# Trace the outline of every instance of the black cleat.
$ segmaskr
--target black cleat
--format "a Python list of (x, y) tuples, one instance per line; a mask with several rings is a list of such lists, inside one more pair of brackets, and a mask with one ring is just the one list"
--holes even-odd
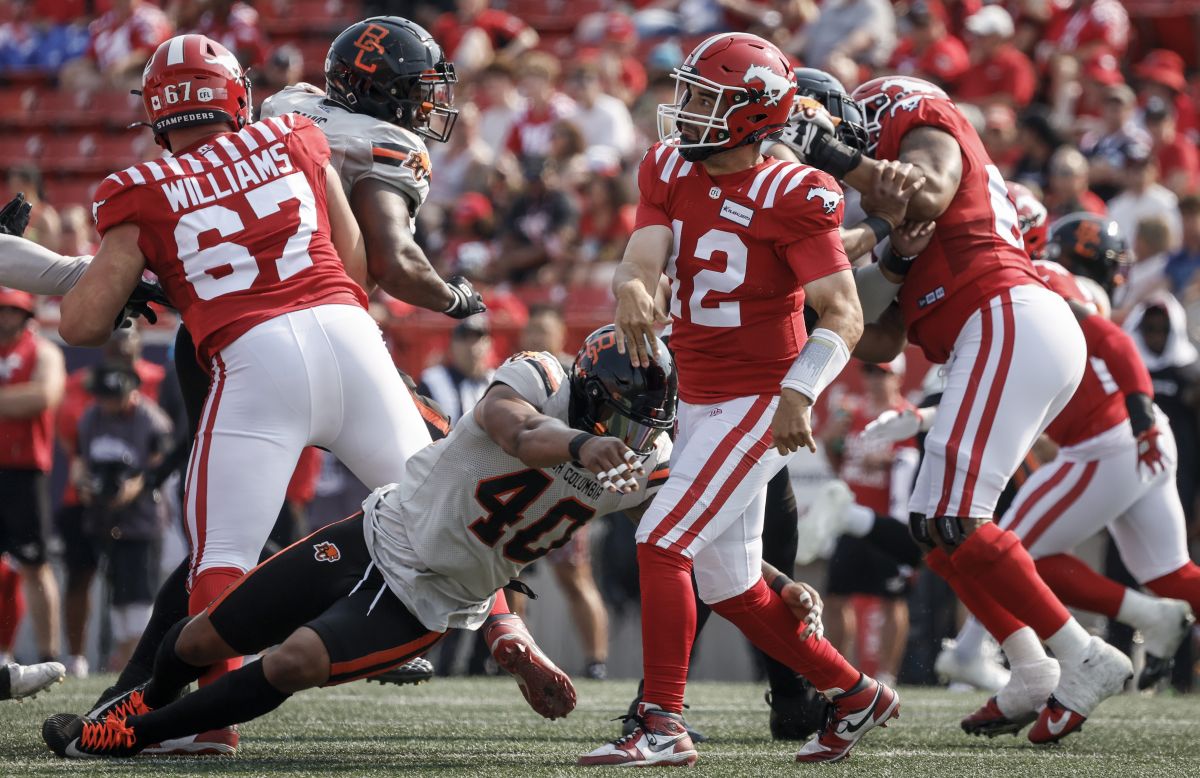
[(825, 725), (829, 714), (830, 704), (808, 681), (802, 681), (803, 687), (800, 694), (789, 695), (781, 694), (768, 690), (765, 695), (765, 700), (771, 709), (769, 725), (772, 738), (776, 740), (797, 741), (805, 741)]
[(369, 677), (367, 680), (384, 684), (407, 685), (416, 685), (431, 680), (435, 674), (434, 667), (431, 662), (423, 657), (417, 657), (393, 668)]
[(45, 720), (42, 729), (43, 738), (49, 748), (61, 758), (95, 758), (102, 757), (117, 758), (133, 756), (142, 749), (137, 743), (133, 729), (125, 725), (124, 718), (110, 717), (101, 722), (70, 714), (54, 714)]

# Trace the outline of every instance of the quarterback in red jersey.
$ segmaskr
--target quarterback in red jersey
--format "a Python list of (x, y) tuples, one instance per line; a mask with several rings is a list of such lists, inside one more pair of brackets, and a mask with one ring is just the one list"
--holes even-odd
[[(880, 159), (914, 163), (926, 176), (924, 187), (909, 201), (907, 219), (938, 222), (929, 242), (903, 256), (891, 249), (881, 263), (911, 266), (894, 306), (867, 328), (856, 355), (879, 362), (892, 358), (909, 338), (933, 361), (948, 363), (941, 407), (925, 441), (925, 455), (910, 503), (910, 524), (915, 538), (929, 550), (926, 560), (994, 633), (1010, 636), (1002, 645), (1012, 664), (1035, 666), (1037, 682), (1021, 691), (1037, 705), (1051, 693), (1069, 698), (1076, 715), (1086, 716), (1100, 701), (1116, 691), (1130, 671), (1128, 659), (1102, 641), (1090, 637), (1043, 582), (1017, 535), (991, 522), (999, 495), (1039, 435), (1066, 405), (1082, 378), (1087, 354), (1083, 333), (1067, 303), (1043, 285), (1023, 247), (1020, 219), (1004, 181), (971, 125), (942, 90), (926, 81), (904, 77), (881, 77), (863, 84), (852, 95), (863, 111), (869, 144), (865, 155), (845, 145), (822, 112), (801, 112), (783, 136), (800, 156), (859, 189), (870, 186)], [(1046, 664), (1041, 640), (1051, 646), (1061, 668)]]
[[(636, 227), (615, 278), (617, 346), (637, 363), (648, 364), (654, 326), (663, 322), (653, 295), (664, 272), (671, 282), (669, 309), (681, 397), (671, 475), (642, 518), (637, 534), (642, 597), (644, 689), (633, 732), (580, 758), (582, 765), (684, 765), (696, 762), (696, 751), (680, 717), (696, 617), (691, 580), (694, 571), (699, 597), (740, 628), (757, 647), (810, 680), (832, 700), (832, 720), (796, 757), (803, 762), (844, 759), (860, 736), (897, 714), (898, 694), (855, 670), (823, 637), (800, 638), (803, 627), (761, 575), (764, 486), (800, 447), (814, 448), (808, 412), (813, 401), (844, 366), (861, 331), (861, 312), (839, 231), (843, 196), (833, 178), (809, 166), (761, 156), (758, 144), (785, 126), (793, 106), (797, 83), (786, 58), (774, 45), (752, 34), (717, 34), (703, 41), (675, 72), (676, 102), (658, 107), (665, 136), (644, 156), (639, 173), (640, 197)], [(806, 337), (803, 316), (805, 301), (819, 314), (816, 330)]]

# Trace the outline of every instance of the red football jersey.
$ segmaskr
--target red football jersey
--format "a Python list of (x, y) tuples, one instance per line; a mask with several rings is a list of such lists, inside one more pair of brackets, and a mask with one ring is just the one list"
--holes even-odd
[(899, 99), (881, 115), (881, 134), (875, 157), (882, 160), (898, 160), (902, 138), (910, 131), (923, 125), (942, 130), (953, 136), (961, 148), (962, 174), (959, 189), (945, 212), (939, 217), (932, 241), (913, 266), (898, 294), (910, 341), (920, 346), (928, 359), (936, 363), (946, 363), (954, 342), (966, 321), (983, 303), (1007, 288), (1040, 282), (1023, 247), (1016, 211), (1002, 175), (989, 158), (977, 133), (956, 106), (948, 99), (924, 91)]
[[(870, 412), (863, 398), (856, 398), (856, 402), (850, 403), (842, 410), (850, 415), (850, 423), (846, 438), (842, 463), (839, 475), (854, 494), (857, 503), (882, 516), (891, 515), (891, 484), (892, 466), (890, 462), (882, 466), (869, 462), (881, 454), (889, 454), (899, 449), (916, 447), (914, 438), (899, 442), (881, 441), (865, 441), (861, 434), (876, 415)], [(902, 411), (914, 408), (912, 404), (902, 400), (890, 410)]]
[(106, 178), (98, 188), (93, 210), (100, 234), (127, 221), (140, 227), (139, 247), (191, 332), (203, 362), (257, 324), (289, 312), (327, 304), (367, 305), (365, 293), (348, 275), (332, 243), (326, 204), (326, 165), (331, 153), (324, 135), (309, 119), (291, 113), (249, 125), (240, 131), (219, 134), (172, 157), (141, 163)]
[(1088, 361), (1081, 384), (1064, 409), (1047, 428), (1046, 435), (1060, 446), (1076, 445), (1092, 438), (1125, 421), (1128, 417), (1125, 401), (1127, 394), (1140, 393), (1153, 397), (1151, 378), (1132, 339), (1118, 326), (1100, 315), (1090, 315), (1079, 322), (1087, 344)]
[(803, 285), (850, 267), (838, 230), (843, 216), (843, 195), (833, 178), (815, 168), (767, 157), (751, 169), (717, 176), (709, 175), (702, 165), (684, 161), (677, 151), (657, 143), (645, 155), (638, 174), (640, 194), (636, 228), (659, 224), (673, 230), (674, 249), (665, 269), (671, 283), (671, 346), (678, 366), (680, 397), (688, 403), (709, 404), (744, 396), (779, 393), (779, 386), (806, 339)]

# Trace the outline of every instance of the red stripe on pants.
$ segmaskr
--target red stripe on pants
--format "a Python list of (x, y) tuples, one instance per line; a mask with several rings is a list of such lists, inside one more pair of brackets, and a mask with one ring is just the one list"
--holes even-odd
[(772, 399), (771, 395), (760, 395), (740, 422), (726, 434), (686, 491), (681, 499), (664, 518), (650, 535), (647, 542), (655, 544), (662, 540), (687, 514), (701, 497), (715, 474), (739, 440), (750, 432), (766, 411)]
[[(194, 583), (202, 557), (205, 543), (208, 478), (208, 463), (212, 438), (212, 433), (226, 379), (226, 373), (223, 361), (218, 354), (214, 359), (215, 367), (210, 411), (203, 430), (193, 445), (202, 448), (196, 456), (195, 469), (196, 506), (195, 511), (196, 536), (193, 543), (193, 557), (189, 580)], [(185, 507), (190, 501), (190, 495), (185, 495)]]
[(1015, 342), (1015, 323), (1010, 292), (1006, 290), (1000, 296), (1000, 307), (1003, 324), (1001, 351), (995, 374), (989, 388), (987, 398), (978, 427), (973, 439), (972, 451), (961, 497), (956, 515), (962, 517), (970, 516), (974, 492), (984, 451), (992, 429), (1011, 365)]
[(942, 493), (934, 516), (945, 516), (947, 511), (956, 476), (958, 455), (965, 429), (972, 411), (978, 388), (981, 382), (991, 348), (993, 336), (993, 326), (991, 320), (991, 306), (981, 310), (982, 338), (981, 345), (971, 372), (967, 389), (952, 428), (944, 453), (945, 458)]
[(1069, 491), (1052, 506), (1044, 514), (1023, 538), (1023, 543), (1027, 548), (1031, 547), (1037, 540), (1054, 522), (1063, 513), (1070, 507), (1091, 482), (1098, 467), (1098, 461), (1091, 461), (1086, 464), (1079, 479)]
[(1021, 503), (1013, 514), (1012, 520), (1003, 522), (1000, 526), (1004, 529), (1008, 529), (1016, 532), (1020, 525), (1041, 500), (1069, 474), (1074, 465), (1069, 462), (1061, 462), (1056, 465), (1056, 470), (1047, 480), (1037, 487), (1029, 497)]

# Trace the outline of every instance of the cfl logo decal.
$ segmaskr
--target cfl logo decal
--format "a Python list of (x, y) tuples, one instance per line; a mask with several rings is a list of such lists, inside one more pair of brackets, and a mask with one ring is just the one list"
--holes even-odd
[(341, 557), (340, 552), (336, 544), (326, 541), (314, 545), (314, 556), (317, 561), (333, 563), (339, 561)]

